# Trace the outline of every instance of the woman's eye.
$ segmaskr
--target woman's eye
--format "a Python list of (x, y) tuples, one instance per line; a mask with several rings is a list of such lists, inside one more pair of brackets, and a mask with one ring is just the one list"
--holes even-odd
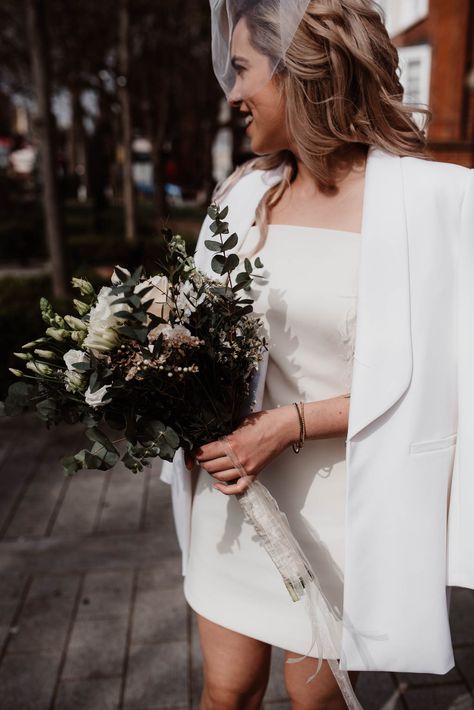
[(245, 68), (241, 66), (236, 66), (235, 69), (236, 73), (239, 75), (245, 71)]

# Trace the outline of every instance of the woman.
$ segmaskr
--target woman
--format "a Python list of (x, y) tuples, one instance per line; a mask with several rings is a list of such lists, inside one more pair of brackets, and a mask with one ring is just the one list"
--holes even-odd
[[(253, 288), (256, 312), (261, 313), (270, 343), (267, 369), (260, 374), (261, 403), (228, 439), (251, 480), (258, 475), (278, 501), (319, 578), (327, 604), (323, 612), (339, 645), (336, 656), (355, 684), (359, 669), (445, 673), (452, 665), (445, 585), (474, 586), (473, 523), (466, 510), (474, 505), (474, 484), (467, 474), (474, 455), (464, 431), (474, 424), (470, 402), (474, 389), (469, 363), (474, 356), (474, 337), (465, 325), (474, 301), (471, 273), (474, 255), (469, 237), (474, 228), (474, 188), (471, 170), (426, 161), (425, 137), (403, 100), (397, 73), (398, 59), (374, 3), (369, 0), (312, 0), (294, 4), (304, 11), (286, 47), (281, 41), (282, 9), (275, 0), (243, 3), (228, 23), (233, 74), (213, 43), (215, 67), (229, 101), (249, 117), (248, 133), (256, 159), (239, 168), (217, 191), (214, 199), (229, 206), (229, 222), (248, 254), (261, 255), (267, 279)], [(177, 524), (186, 565), (185, 596), (198, 615), (205, 679), (202, 708), (259, 708), (267, 685), (272, 644), (284, 648), (288, 659), (306, 653), (311, 635), (304, 608), (291, 602), (272, 565), (245, 521), (234, 495), (248, 485), (244, 479), (228, 484), (239, 475), (219, 441), (199, 447), (188, 551), (189, 519), (179, 518), (179, 490), (189, 488), (177, 461), (173, 475), (165, 465), (162, 477), (172, 483)], [(342, 708), (346, 705), (327, 662), (335, 651), (325, 647), (323, 669), (312, 683), (304, 683), (314, 668), (313, 657), (285, 667), (285, 682), (294, 710)], [(297, 457), (290, 446), (302, 438), (295, 402), (304, 401), (306, 439)], [(205, 220), (196, 252), (198, 265), (210, 268), (203, 241), (210, 231)], [(276, 61), (279, 46), (284, 46), (284, 61)]]

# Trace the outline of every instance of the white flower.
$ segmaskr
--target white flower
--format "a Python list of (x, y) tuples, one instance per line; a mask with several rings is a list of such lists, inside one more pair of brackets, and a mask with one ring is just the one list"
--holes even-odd
[(96, 407), (103, 406), (110, 402), (112, 398), (105, 399), (106, 394), (111, 385), (105, 385), (93, 393), (90, 391), (90, 387), (88, 387), (85, 393), (85, 400), (88, 405), (95, 408)]
[(71, 349), (64, 354), (63, 359), (66, 365), (68, 371), (73, 371), (80, 372), (75, 367), (75, 365), (84, 363), (89, 361), (89, 357), (86, 353), (81, 350)]
[(185, 327), (179, 324), (172, 326), (169, 324), (162, 324), (162, 330), (160, 331), (164, 336), (166, 338), (171, 341), (180, 337), (191, 337), (191, 332)]
[(204, 301), (206, 297), (206, 293), (202, 292), (198, 298), (198, 293), (194, 285), (191, 281), (187, 281), (182, 284), (179, 294), (176, 299), (176, 305), (178, 309), (185, 318), (189, 318), (191, 314), (195, 311), (196, 307)]
[(135, 293), (139, 295), (144, 288), (153, 287), (148, 292), (141, 297), (144, 302), (149, 301), (153, 299), (153, 303), (149, 307), (147, 311), (149, 313), (163, 318), (168, 319), (171, 308), (168, 299), (169, 282), (167, 276), (155, 276), (142, 282), (135, 287)]
[(122, 319), (116, 317), (115, 313), (123, 310), (130, 311), (130, 307), (126, 304), (114, 304), (113, 301), (117, 300), (117, 295), (112, 293), (111, 287), (104, 287), (99, 291), (97, 302), (90, 312), (89, 330), (88, 334), (83, 343), (85, 348), (102, 352), (106, 352), (112, 349), (118, 345), (120, 340), (115, 328), (123, 323)]
[(116, 273), (115, 269), (119, 268), (120, 270), (126, 274), (130, 279), (131, 275), (131, 274), (129, 270), (123, 267), (119, 266), (116, 265), (116, 266), (112, 275), (111, 279), (111, 283), (114, 285), (118, 285), (122, 283), (122, 281)]

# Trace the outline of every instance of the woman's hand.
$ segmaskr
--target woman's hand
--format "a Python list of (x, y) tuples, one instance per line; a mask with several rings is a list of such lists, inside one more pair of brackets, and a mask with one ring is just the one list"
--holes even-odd
[[(276, 457), (293, 441), (299, 438), (299, 421), (293, 406), (289, 405), (248, 415), (227, 438), (234, 452), (247, 474), (248, 478), (242, 477), (226, 453), (222, 442), (218, 440), (204, 445), (186, 456), (186, 466), (191, 469), (194, 460), (217, 480), (213, 487), (228, 496), (243, 492), (272, 459)], [(225, 483), (236, 479), (239, 481), (229, 485)]]

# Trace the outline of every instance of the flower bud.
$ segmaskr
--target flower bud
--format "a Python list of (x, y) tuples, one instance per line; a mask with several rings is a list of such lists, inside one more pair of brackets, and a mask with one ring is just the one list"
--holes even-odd
[(23, 377), (24, 375), (25, 374), (21, 371), (17, 369), (9, 368), (9, 371), (14, 375), (17, 377)]
[(48, 339), (44, 337), (42, 337), (32, 341), (31, 341), (27, 343), (22, 346), (22, 349), (32, 349), (36, 347), (37, 345), (47, 341)]
[(72, 330), (81, 331), (86, 331), (86, 333), (88, 329), (86, 324), (80, 319), (74, 316), (67, 315), (63, 318)]
[(26, 364), (27, 368), (31, 370), (37, 374), (46, 376), (49, 375), (54, 374), (55, 371), (52, 368), (45, 364), (34, 361), (31, 361)]
[(86, 279), (73, 277), (71, 283), (74, 288), (78, 288), (83, 296), (94, 296), (95, 292), (93, 287), (91, 283)]
[(76, 299), (73, 299), (73, 303), (79, 315), (82, 316), (86, 315), (89, 313), (91, 306), (88, 304)]
[(74, 371), (67, 371), (64, 376), (65, 380), (65, 386), (66, 390), (71, 392), (80, 391), (84, 391), (87, 386), (87, 379), (84, 375)]
[(29, 354), (16, 352), (12, 354), (19, 359), (26, 361), (29, 361), (33, 359), (33, 356), (29, 353), (27, 353)]
[(59, 342), (64, 342), (68, 338), (69, 334), (65, 329), (57, 329), (52, 327), (48, 327), (45, 333), (55, 340)]
[(87, 335), (87, 331), (71, 331), (73, 332), (69, 333), (70, 337), (76, 344), (81, 345), (84, 341)]
[(57, 355), (54, 352), (46, 350), (36, 349), (35, 348), (34, 353), (43, 359), (49, 360), (53, 360), (57, 359)]

